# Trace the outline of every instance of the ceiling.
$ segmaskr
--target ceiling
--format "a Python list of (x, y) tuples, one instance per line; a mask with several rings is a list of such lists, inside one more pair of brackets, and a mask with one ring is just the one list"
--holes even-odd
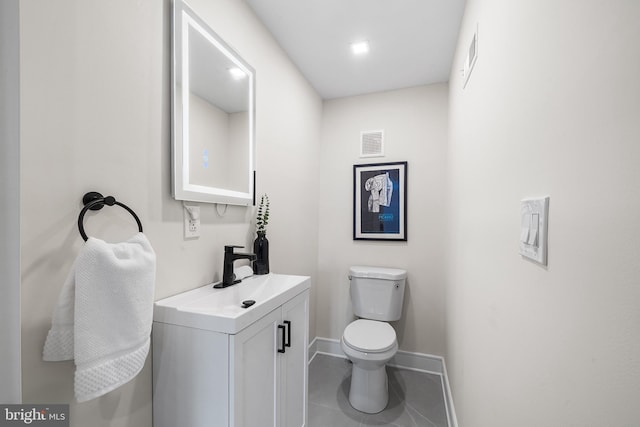
[[(448, 81), (464, 7), (465, 0), (245, 0), (323, 99), (329, 99)], [(368, 54), (356, 56), (351, 53), (350, 43), (367, 39), (371, 48)]]

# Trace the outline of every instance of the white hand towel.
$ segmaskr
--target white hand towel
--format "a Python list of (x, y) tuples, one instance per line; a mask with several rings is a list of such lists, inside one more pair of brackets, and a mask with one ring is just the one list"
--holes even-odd
[(148, 240), (141, 232), (125, 242), (113, 244), (90, 237), (81, 250), (63, 287), (53, 317), (52, 326), (45, 343), (43, 357), (44, 361), (54, 361), (75, 359), (76, 368), (74, 386), (76, 399), (81, 402), (98, 397), (111, 391), (134, 378), (142, 368), (149, 350), (155, 280), (155, 254)]

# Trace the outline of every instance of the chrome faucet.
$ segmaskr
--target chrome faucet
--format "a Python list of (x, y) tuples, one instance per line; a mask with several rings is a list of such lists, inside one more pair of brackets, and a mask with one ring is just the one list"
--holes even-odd
[(233, 266), (234, 261), (241, 259), (247, 259), (252, 261), (256, 259), (256, 255), (251, 253), (234, 253), (234, 248), (243, 248), (243, 246), (226, 245), (224, 251), (223, 274), (222, 282), (214, 285), (214, 288), (224, 288), (238, 283), (242, 280), (236, 280), (236, 277), (234, 273)]

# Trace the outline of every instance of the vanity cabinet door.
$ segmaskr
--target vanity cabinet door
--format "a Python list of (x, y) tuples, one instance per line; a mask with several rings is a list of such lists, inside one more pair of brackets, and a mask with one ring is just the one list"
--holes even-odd
[(230, 394), (232, 398), (230, 425), (234, 427), (277, 427), (278, 408), (277, 403), (279, 381), (277, 377), (278, 373), (279, 354), (277, 350), (278, 342), (277, 326), (281, 323), (281, 308), (278, 308), (235, 335), (231, 335), (230, 356)]
[(308, 330), (309, 292), (306, 291), (282, 305), (282, 320), (287, 329), (285, 335), (287, 339), (284, 353), (280, 354), (280, 378), (281, 384), (280, 393), (280, 427), (303, 427), (307, 425), (308, 369)]
[(230, 350), (230, 396), (232, 396), (230, 427), (303, 427), (307, 426), (308, 350), (308, 330), (309, 292), (305, 291), (235, 335), (231, 335)]

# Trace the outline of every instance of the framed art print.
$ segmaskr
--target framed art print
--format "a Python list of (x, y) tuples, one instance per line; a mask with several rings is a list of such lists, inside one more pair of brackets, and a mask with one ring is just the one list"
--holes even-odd
[(383, 163), (354, 165), (354, 207), (353, 240), (388, 240), (407, 241), (407, 162), (393, 162), (391, 163)]

